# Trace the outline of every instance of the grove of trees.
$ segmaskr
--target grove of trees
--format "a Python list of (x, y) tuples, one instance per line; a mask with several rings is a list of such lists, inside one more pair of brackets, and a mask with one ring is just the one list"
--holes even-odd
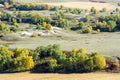
[(71, 51), (63, 51), (60, 46), (61, 45), (55, 44), (54, 45), (42, 46), (40, 46), (33, 50), (25, 49), (27, 48), (18, 47), (15, 49), (8, 49), (8, 47), (4, 46), (0, 46), (0, 72), (17, 72), (30, 70), (34, 72), (60, 72), (64, 73), (73, 72), (77, 72), (81, 73), (86, 72), (90, 72), (98, 70), (104, 70), (106, 67), (106, 58), (100, 55), (100, 54), (96, 52), (90, 53), (92, 54), (87, 54), (86, 50), (84, 48), (78, 49), (74, 49)]

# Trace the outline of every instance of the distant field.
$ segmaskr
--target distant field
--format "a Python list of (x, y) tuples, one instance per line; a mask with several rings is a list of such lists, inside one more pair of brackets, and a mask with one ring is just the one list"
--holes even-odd
[(51, 2), (49, 3), (58, 2), (64, 2), (75, 1), (79, 1), (77, 0), (17, 0), (15, 1), (19, 2), (32, 3), (40, 3)]
[[(18, 2), (27, 3), (33, 3), (38, 4), (45, 3), (46, 4), (58, 6), (63, 5), (66, 7), (75, 8), (86, 9), (90, 9), (91, 7), (95, 7), (95, 8), (100, 10), (101, 9), (105, 7), (109, 10), (117, 8), (115, 7), (117, 6), (114, 6), (118, 4), (115, 3), (119, 2), (119, 0), (108, 0), (105, 2), (109, 2), (107, 3), (99, 3), (89, 2), (89, 0), (85, 0), (85, 2), (82, 1), (84, 0), (69, 0), (71, 1), (67, 0), (17, 0)], [(112, 4), (108, 4), (110, 3), (111, 3)], [(115, 4), (115, 5), (112, 5), (113, 4)]]
[(105, 7), (106, 8), (109, 10), (114, 9), (117, 7), (108, 3), (100, 3), (86, 2), (62, 2), (60, 3), (48, 3), (46, 4), (58, 6), (62, 5), (66, 7), (75, 8), (86, 9), (90, 9), (91, 7), (95, 7), (95, 8), (100, 10)]
[(73, 73), (75, 74), (61, 74), (53, 73), (55, 74), (52, 73), (48, 74), (50, 73), (44, 74), (46, 73), (42, 74), (34, 74), (26, 72), (21, 72), (23, 73), (19, 73), (5, 74), (0, 74), (0, 80), (120, 80), (120, 74), (118, 73), (103, 73), (105, 72), (101, 73), (103, 72), (99, 73), (101, 72), (91, 73), (77, 74)]
[[(17, 0), (15, 1), (22, 2), (30, 2), (39, 3), (37, 2), (41, 3), (48, 2), (53, 2), (51, 3), (56, 2), (70, 2), (74, 1), (72, 2), (79, 1), (90, 1), (88, 0)], [(109, 3), (116, 3), (120, 2), (119, 0), (103, 0), (101, 1), (105, 1)], [(100, 1), (102, 0), (98, 0), (96, 1)]]

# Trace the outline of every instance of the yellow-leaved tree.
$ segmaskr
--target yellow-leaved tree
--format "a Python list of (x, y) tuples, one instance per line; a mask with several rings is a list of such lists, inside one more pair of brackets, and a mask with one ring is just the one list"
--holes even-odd
[(106, 61), (105, 57), (102, 56), (98, 54), (95, 54), (93, 58), (94, 62), (94, 65), (95, 69), (99, 69), (99, 70), (107, 68), (106, 67)]
[(32, 69), (34, 67), (34, 63), (33, 58), (32, 56), (29, 56), (29, 50), (21, 47), (17, 47), (19, 48), (16, 48), (14, 52), (15, 52), (14, 57), (14, 64), (16, 67), (16, 71), (23, 71)]

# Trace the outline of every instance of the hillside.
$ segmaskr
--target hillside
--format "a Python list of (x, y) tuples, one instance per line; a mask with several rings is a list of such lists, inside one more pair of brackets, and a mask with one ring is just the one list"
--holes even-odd
[(38, 4), (45, 3), (46, 4), (58, 6), (62, 5), (66, 7), (73, 8), (88, 9), (92, 8), (90, 7), (95, 7), (95, 8), (100, 10), (105, 7), (109, 10), (114, 9), (117, 7), (117, 2), (118, 4), (119, 0), (116, 0), (112, 1), (114, 0), (109, 0), (105, 1), (107, 3), (98, 3), (100, 2), (98, 1), (103, 1), (105, 0), (97, 0), (98, 2), (92, 2), (88, 0), (16, 0), (17, 2), (28, 3), (33, 3)]

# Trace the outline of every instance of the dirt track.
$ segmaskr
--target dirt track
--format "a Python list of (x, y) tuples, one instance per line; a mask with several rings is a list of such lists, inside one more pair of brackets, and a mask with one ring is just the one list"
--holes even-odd
[(107, 73), (101, 72), (91, 73), (77, 74), (56, 74), (58, 73), (52, 74), (34, 74), (26, 72), (22, 72), (24, 73), (19, 73), (5, 74), (0, 74), (0, 80), (120, 80), (120, 73)]

